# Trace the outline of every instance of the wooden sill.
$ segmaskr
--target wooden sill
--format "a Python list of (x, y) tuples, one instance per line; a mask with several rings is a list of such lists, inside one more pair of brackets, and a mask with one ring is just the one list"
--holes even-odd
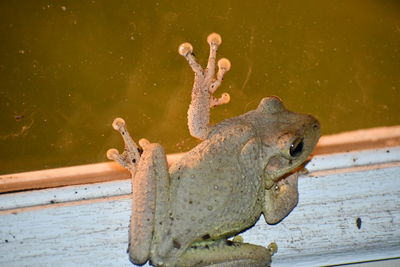
[[(86, 184), (127, 179), (129, 178), (129, 172), (114, 162), (105, 162), (101, 163), (91, 164), (76, 166), (59, 168), (19, 173), (3, 175), (0, 176), (0, 193), (39, 189), (65, 186), (72, 185)], [(316, 155), (337, 153), (357, 150), (396, 146), (400, 145), (400, 126), (391, 126), (346, 132), (338, 134), (322, 136), (318, 144), (314, 154)], [(184, 153), (170, 154), (167, 156), (169, 164), (181, 157)]]

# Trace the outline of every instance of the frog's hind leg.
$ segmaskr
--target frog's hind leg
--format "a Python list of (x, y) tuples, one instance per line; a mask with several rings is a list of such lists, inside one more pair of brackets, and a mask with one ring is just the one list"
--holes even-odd
[(195, 75), (194, 86), (193, 84), (191, 103), (188, 112), (188, 126), (191, 135), (202, 140), (206, 139), (210, 131), (211, 127), (209, 124), (210, 118), (210, 108), (223, 104), (228, 103), (230, 99), (229, 94), (223, 93), (221, 97), (216, 98), (212, 95), (220, 85), (223, 79), (224, 74), (229, 70), (231, 65), (228, 59), (223, 58), (218, 61), (218, 72), (215, 74), (216, 64), (216, 56), (217, 50), (222, 41), (220, 35), (216, 33), (213, 33), (208, 36), (207, 41), (210, 46), (210, 52), (207, 66), (204, 70), (197, 61), (193, 53), (193, 46), (189, 43), (182, 43), (179, 48), (179, 53), (186, 58)]
[(151, 143), (143, 138), (138, 142), (142, 149), (137, 146), (130, 136), (125, 127), (125, 122), (119, 118), (114, 120), (113, 127), (121, 133), (125, 143), (125, 149), (124, 153), (120, 154), (114, 149), (110, 149), (107, 153), (108, 158), (117, 161), (131, 172), (132, 180), (132, 214), (130, 224), (130, 231), (128, 252), (131, 261), (136, 264), (144, 264), (150, 257), (154, 232), (160, 230), (154, 228), (160, 226), (156, 218), (164, 218), (163, 214), (167, 212), (168, 195), (169, 185), (169, 177), (167, 163), (165, 153), (163, 149), (159, 144)]
[(257, 266), (261, 267), (270, 266), (272, 254), (276, 252), (276, 245), (271, 245), (267, 248), (262, 246), (255, 245), (247, 243), (228, 241), (224, 240), (223, 243), (207, 245), (199, 247), (193, 247), (186, 251), (178, 260), (176, 266), (212, 266), (216, 267), (218, 266), (222, 267), (239, 266)]

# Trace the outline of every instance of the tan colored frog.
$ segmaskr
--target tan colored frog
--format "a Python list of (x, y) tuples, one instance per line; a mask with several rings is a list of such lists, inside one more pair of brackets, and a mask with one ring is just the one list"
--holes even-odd
[(118, 118), (114, 120), (113, 127), (120, 132), (125, 142), (125, 150), (121, 155), (113, 148), (107, 152), (108, 158), (115, 160), (128, 169), (132, 174), (133, 197), (129, 252), (130, 260), (136, 264), (143, 264), (147, 261), (156, 266), (269, 266), (274, 246), (264, 247), (241, 242), (239, 238), (227, 240), (255, 224), (262, 213), (267, 223), (274, 224), (283, 219), (296, 205), (298, 200), (297, 181), (298, 174), (293, 172), (305, 161), (312, 151), (319, 137), (319, 123), (314, 117), (287, 111), (278, 97), (270, 97), (262, 99), (257, 109), (236, 117), (225, 120), (215, 125), (209, 125), (210, 107), (229, 102), (229, 95), (224, 93), (221, 98), (214, 98), (212, 94), (220, 85), (224, 75), (230, 68), (230, 61), (222, 58), (217, 62), (218, 70), (216, 74), (216, 51), (221, 42), (221, 37), (214, 33), (209, 35), (207, 40), (210, 46), (210, 53), (206, 70), (197, 63), (189, 43), (182, 44), (179, 48), (179, 53), (187, 59), (195, 74), (192, 98), (188, 113), (188, 124), (191, 135), (204, 141), (176, 161), (168, 170), (165, 152), (161, 146), (143, 139), (139, 141), (140, 149), (131, 138), (122, 119)]

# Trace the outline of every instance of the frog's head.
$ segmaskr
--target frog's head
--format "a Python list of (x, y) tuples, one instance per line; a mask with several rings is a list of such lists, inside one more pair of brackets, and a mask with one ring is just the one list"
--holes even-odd
[(287, 174), (293, 171), (305, 162), (313, 150), (320, 136), (320, 127), (319, 123), (313, 116), (305, 114), (301, 114), (289, 111), (284, 107), (281, 100), (276, 97), (267, 97), (262, 100), (256, 110), (256, 116), (255, 125), (261, 146), (261, 158), (260, 167), (263, 168), (263, 174), (266, 188), (270, 187)]

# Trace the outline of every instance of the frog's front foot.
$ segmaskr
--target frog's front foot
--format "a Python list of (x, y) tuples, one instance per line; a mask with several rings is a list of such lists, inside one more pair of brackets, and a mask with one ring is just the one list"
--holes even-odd
[[(130, 171), (133, 177), (134, 177), (141, 154), (144, 151), (134, 142), (126, 128), (125, 121), (121, 118), (115, 118), (112, 124), (113, 128), (120, 133), (123, 139), (125, 144), (125, 148), (124, 153), (120, 154), (117, 149), (112, 148), (107, 151), (107, 158), (115, 161)], [(142, 147), (150, 143), (145, 139), (141, 139), (138, 144)]]
[(207, 66), (204, 70), (198, 63), (193, 53), (193, 46), (189, 43), (184, 43), (179, 46), (179, 53), (186, 58), (189, 64), (196, 75), (196, 79), (195, 82), (204, 89), (209, 89), (207, 90), (202, 90), (208, 93), (209, 99), (209, 106), (212, 107), (219, 105), (228, 103), (230, 101), (230, 97), (228, 93), (224, 92), (220, 98), (216, 98), (212, 95), (220, 85), (223, 79), (225, 73), (230, 70), (231, 64), (229, 60), (225, 58), (220, 59), (217, 64), (218, 66), (218, 71), (216, 75), (215, 72), (216, 53), (220, 44), (223, 42), (220, 35), (216, 33), (213, 33), (208, 36), (207, 41), (210, 46), (210, 52)]
[(230, 70), (231, 64), (229, 60), (225, 58), (220, 59), (217, 64), (218, 66), (218, 71), (216, 74), (216, 55), (218, 48), (222, 41), (220, 35), (216, 33), (213, 33), (208, 36), (207, 41), (209, 43), (210, 49), (207, 66), (204, 70), (196, 59), (193, 53), (193, 46), (189, 43), (184, 43), (180, 45), (178, 50), (179, 54), (185, 57), (195, 74), (195, 79), (192, 91), (192, 98), (188, 113), (188, 124), (191, 135), (203, 140), (206, 139), (211, 127), (210, 127), (209, 122), (210, 114), (209, 109), (215, 106), (228, 103), (230, 101), (230, 97), (228, 93), (223, 93), (218, 99), (212, 95), (221, 84), (225, 73)]

